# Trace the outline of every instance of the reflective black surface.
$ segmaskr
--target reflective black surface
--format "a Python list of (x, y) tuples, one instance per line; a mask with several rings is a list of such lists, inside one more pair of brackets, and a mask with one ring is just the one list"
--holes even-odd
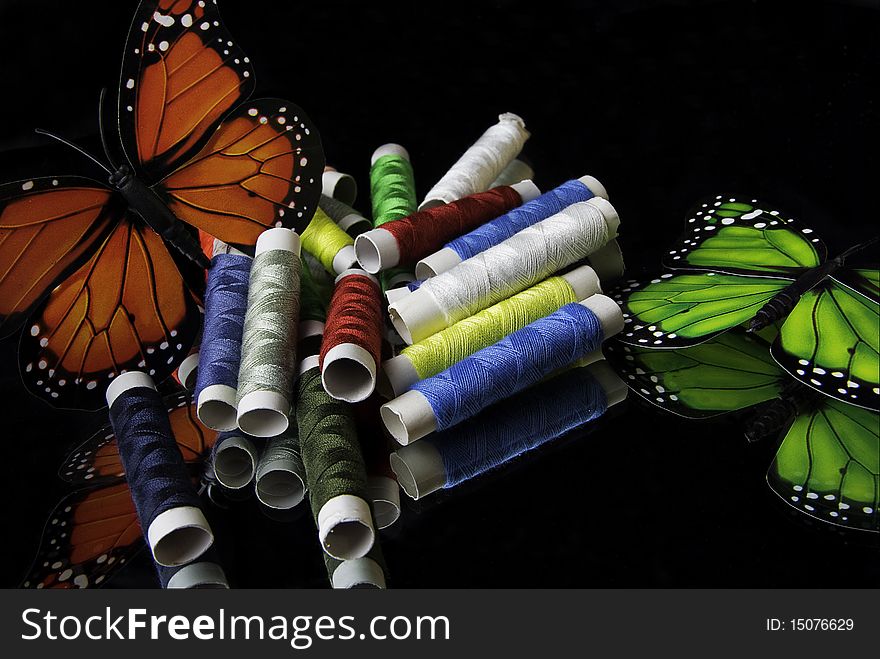
[[(360, 209), (368, 210), (366, 173), (373, 148), (397, 140), (410, 150), (421, 195), (502, 110), (520, 113), (533, 135), (525, 149), (543, 189), (588, 172), (605, 183), (622, 218), (621, 240), (630, 276), (656, 271), (662, 248), (675, 240), (691, 202), (704, 195), (730, 191), (771, 200), (824, 236), (833, 253), (877, 231), (873, 202), (878, 165), (869, 136), (877, 121), (879, 14), (865, 2), (668, 2), (563, 3), (392, 4), (220, 2), (224, 20), (256, 65), (259, 95), (287, 96), (305, 108), (321, 130), (329, 163), (358, 177)], [(763, 479), (775, 449), (773, 440), (749, 446), (736, 419), (699, 423), (660, 415), (632, 397), (581, 435), (567, 437), (474, 482), (406, 506), (403, 519), (382, 538), (392, 586), (875, 586), (880, 578), (876, 540), (809, 523), (775, 498)], [(96, 112), (99, 89), (116, 85), (121, 51), (134, 3), (111, 3), (92, 10), (75, 3), (4, 2), (1, 11), (0, 63), (5, 89), (0, 126), (3, 179), (90, 171), (80, 158), (31, 134), (38, 125), (97, 149)], [(24, 392), (16, 372), (14, 338), (0, 344), (5, 445), (3, 585), (15, 585), (28, 567), (47, 513), (65, 490), (55, 474), (67, 451), (103, 424), (102, 415), (53, 411)], [(235, 586), (325, 586), (326, 574), (309, 514), (294, 522), (269, 521), (251, 500), (214, 517), (229, 578)], [(153, 585), (152, 566), (144, 553), (112, 582), (118, 586)]]

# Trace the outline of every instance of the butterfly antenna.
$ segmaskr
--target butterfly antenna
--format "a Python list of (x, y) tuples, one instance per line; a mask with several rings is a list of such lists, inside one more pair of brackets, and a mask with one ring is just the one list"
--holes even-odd
[(104, 127), (104, 113), (103, 111), (107, 89), (106, 87), (101, 90), (99, 99), (98, 120), (99, 132), (102, 145), (106, 159), (114, 171), (120, 169), (111, 155)]
[(68, 146), (88, 158), (102, 169), (109, 175), (113, 173), (102, 163), (93, 156), (77, 145), (48, 131), (39, 128), (34, 130), (38, 134), (50, 137)]
[(851, 247), (840, 254), (839, 259), (843, 261), (853, 254), (866, 249), (880, 240), (880, 236), (874, 236), (874, 237), (864, 242)]

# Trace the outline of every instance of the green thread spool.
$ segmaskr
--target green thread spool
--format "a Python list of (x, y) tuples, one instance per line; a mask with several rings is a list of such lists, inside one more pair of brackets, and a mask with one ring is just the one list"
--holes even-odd
[(299, 256), (300, 240), (295, 232), (281, 227), (263, 232), (258, 239), (249, 283), (248, 302), (244, 325), (237, 395), (237, 421), (240, 428), (248, 434), (260, 437), (271, 437), (281, 434), (288, 427), (292, 396), (292, 382), (295, 371), (301, 268)]
[(356, 263), (353, 238), (335, 224), (333, 220), (321, 209), (317, 208), (311, 221), (301, 235), (303, 248), (318, 259), (327, 271), (335, 275), (339, 274)]
[(403, 349), (400, 354), (384, 363), (379, 383), (380, 394), (391, 398), (399, 396), (418, 381), (437, 374), (475, 352), (495, 343), (515, 331), (552, 313), (566, 304), (579, 301), (601, 291), (598, 276), (589, 266), (581, 266), (564, 275), (551, 277), (511, 297), (481, 311), (417, 343)]
[[(377, 148), (371, 157), (370, 187), (374, 228), (393, 220), (397, 220), (417, 211), (416, 191), (413, 170), (406, 148), (396, 144), (390, 143)], [(394, 268), (380, 274), (383, 291), (415, 279), (415, 275), (405, 268)]]
[(300, 321), (312, 321), (325, 322), (328, 304), (333, 291), (333, 280), (327, 278), (323, 272), (316, 274), (306, 267), (302, 267), (301, 277)]
[(367, 502), (367, 477), (350, 406), (329, 396), (324, 390), (316, 355), (303, 361), (303, 370), (298, 381), (297, 419), (303, 462), (305, 467), (311, 506), (317, 525), (321, 545), (329, 555), (341, 560), (350, 560), (365, 556), (373, 546), (375, 535), (370, 506)]

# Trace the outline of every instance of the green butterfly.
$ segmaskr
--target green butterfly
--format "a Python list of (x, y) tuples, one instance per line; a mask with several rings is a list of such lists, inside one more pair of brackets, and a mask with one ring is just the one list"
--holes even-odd
[(777, 495), (800, 511), (826, 522), (861, 530), (880, 532), (880, 415), (819, 394), (793, 380), (770, 359), (768, 347), (776, 337), (776, 326), (771, 326), (759, 334), (748, 334), (740, 327), (689, 348), (661, 350), (612, 342), (606, 345), (607, 356), (635, 392), (653, 404), (681, 416), (700, 419), (765, 404), (764, 411), (750, 424), (747, 434), (751, 439), (787, 428), (767, 475), (768, 484)]
[(760, 201), (719, 196), (701, 203), (690, 213), (686, 235), (664, 257), (663, 264), (671, 269), (702, 271), (689, 274), (664, 274), (644, 286), (632, 281), (615, 293), (628, 325), (619, 338), (629, 345), (673, 349), (696, 345), (744, 322), (754, 330), (782, 320), (781, 331), (770, 349), (774, 358), (793, 378), (838, 400), (874, 410), (880, 410), (880, 270), (842, 268), (846, 257), (870, 244), (860, 245), (828, 261), (825, 245), (808, 230)]

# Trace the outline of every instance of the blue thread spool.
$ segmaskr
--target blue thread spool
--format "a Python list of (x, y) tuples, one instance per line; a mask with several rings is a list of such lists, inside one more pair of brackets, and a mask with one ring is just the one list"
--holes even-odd
[(450, 269), (459, 263), (500, 243), (525, 228), (556, 214), (574, 203), (586, 201), (596, 196), (607, 198), (607, 191), (594, 177), (586, 175), (578, 179), (569, 181), (555, 188), (464, 235), (449, 242), (441, 249), (418, 262), (415, 269), (416, 276), (420, 281), (435, 276)]
[(450, 488), (508, 462), (601, 416), (607, 408), (625, 399), (627, 394), (626, 386), (604, 360), (566, 372), (494, 406), (454, 429), (397, 450), (390, 457), (391, 465), (402, 488), (412, 499), (418, 499), (442, 488)]
[(106, 390), (109, 413), (121, 460), (141, 526), (156, 563), (166, 566), (178, 566), (191, 562), (203, 554), (213, 543), (213, 534), (205, 517), (182, 456), (173, 436), (167, 412), (152, 380), (146, 373), (131, 371), (118, 376)]
[(623, 327), (623, 318), (619, 306), (606, 296), (597, 294), (582, 302), (565, 305), (555, 312), (511, 334), (495, 344), (477, 352), (439, 374), (415, 384), (410, 390), (381, 407), (381, 417), (387, 429), (400, 444), (409, 444), (437, 430), (445, 430), (476, 414), (487, 407), (539, 381), (548, 375), (598, 349), (604, 339), (618, 333)]
[(215, 251), (208, 274), (205, 297), (205, 315), (203, 337), (200, 349), (195, 394), (199, 419), (210, 428), (223, 431), (236, 429), (236, 392), (238, 381), (244, 320), (247, 306), (248, 286), (252, 259), (216, 240)]

